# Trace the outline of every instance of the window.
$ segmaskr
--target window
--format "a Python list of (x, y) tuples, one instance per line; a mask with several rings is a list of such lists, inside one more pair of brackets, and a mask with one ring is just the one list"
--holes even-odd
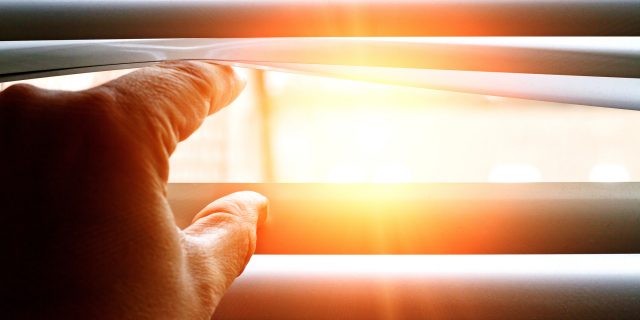
[[(640, 154), (635, 151), (640, 144), (640, 135), (632, 134), (640, 123), (640, 112), (632, 111), (439, 91), (279, 72), (239, 69), (250, 81), (245, 91), (233, 105), (206, 120), (202, 128), (180, 146), (171, 158), (171, 182), (338, 182), (395, 183), (412, 182), (474, 182), (637, 181), (640, 176)], [(38, 86), (55, 89), (78, 90), (93, 86), (131, 71), (123, 70), (45, 78), (24, 81)]]

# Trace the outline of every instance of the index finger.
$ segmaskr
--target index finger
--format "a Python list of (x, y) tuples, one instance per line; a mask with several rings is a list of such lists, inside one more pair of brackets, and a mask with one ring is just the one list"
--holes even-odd
[(95, 89), (100, 90), (109, 90), (115, 95), (117, 104), (122, 108), (129, 118), (133, 118), (136, 126), (149, 126), (162, 136), (162, 143), (169, 148), (168, 153), (172, 152), (177, 143), (185, 139), (197, 129), (207, 116), (221, 109), (229, 104), (237, 97), (244, 87), (244, 82), (234, 71), (231, 67), (219, 65), (202, 61), (178, 61), (174, 62), (166, 62), (138, 70), (107, 83)]

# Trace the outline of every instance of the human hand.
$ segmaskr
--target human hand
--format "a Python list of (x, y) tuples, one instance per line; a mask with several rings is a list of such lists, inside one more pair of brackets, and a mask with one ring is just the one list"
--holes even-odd
[(0, 269), (0, 288), (3, 312), (24, 317), (97, 319), (101, 318), (208, 319), (230, 284), (242, 271), (255, 249), (256, 225), (265, 220), (267, 208), (266, 198), (254, 192), (236, 193), (214, 201), (196, 215), (192, 224), (182, 231), (176, 227), (166, 198), (169, 158), (177, 144), (197, 129), (205, 118), (233, 101), (244, 86), (230, 68), (202, 62), (170, 62), (142, 69), (90, 90), (75, 92), (45, 90), (26, 85), (15, 85), (0, 93), (0, 181), (3, 185), (0, 194), (0, 217), (4, 231), (0, 233), (0, 243), (3, 260)]

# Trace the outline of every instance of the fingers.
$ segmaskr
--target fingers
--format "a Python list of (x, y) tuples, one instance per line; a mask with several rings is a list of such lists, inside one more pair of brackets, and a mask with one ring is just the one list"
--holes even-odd
[(132, 121), (137, 130), (141, 127), (150, 127), (154, 135), (159, 135), (162, 139), (161, 143), (169, 148), (169, 154), (178, 142), (184, 140), (199, 127), (206, 116), (219, 110), (233, 101), (244, 88), (244, 81), (235, 73), (231, 67), (216, 65), (212, 63), (193, 61), (181, 61), (179, 62), (167, 62), (133, 72), (108, 83), (93, 90), (107, 90), (114, 94), (118, 105), (121, 105), (126, 118)]
[(196, 280), (203, 282), (200, 286), (209, 289), (207, 294), (221, 297), (231, 283), (244, 269), (255, 249), (256, 243), (256, 228), (266, 220), (268, 208), (268, 203), (266, 198), (258, 193), (245, 191), (234, 193), (214, 201), (197, 214), (192, 224), (182, 232), (186, 251), (189, 258), (190, 269)]
[(219, 199), (209, 204), (195, 216), (192, 221), (193, 224), (210, 215), (217, 212), (228, 212), (242, 217), (250, 223), (259, 227), (264, 222), (267, 216), (267, 211), (268, 202), (267, 198), (258, 193), (250, 191), (243, 191), (241, 192), (236, 192)]

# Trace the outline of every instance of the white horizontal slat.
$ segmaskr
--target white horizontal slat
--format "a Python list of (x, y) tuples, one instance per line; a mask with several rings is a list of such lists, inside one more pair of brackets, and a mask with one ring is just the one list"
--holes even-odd
[(0, 43), (0, 82), (45, 76), (133, 67), (168, 60), (205, 59), (228, 64), (293, 72), (301, 72), (362, 80), (500, 96), (617, 108), (640, 109), (640, 38), (527, 38), (302, 38), (224, 39), (105, 40), (79, 41), (24, 41)]

